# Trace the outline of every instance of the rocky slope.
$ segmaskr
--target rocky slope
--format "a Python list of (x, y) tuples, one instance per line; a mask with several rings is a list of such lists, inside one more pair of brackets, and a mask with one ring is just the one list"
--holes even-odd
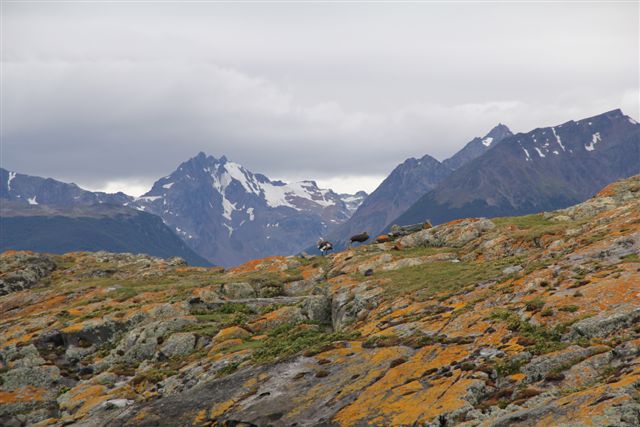
[(505, 138), (513, 134), (505, 125), (499, 124), (483, 137), (477, 137), (465, 145), (462, 149), (449, 159), (441, 162), (428, 155), (418, 159), (414, 158), (409, 158), (395, 168), (385, 180), (362, 203), (358, 209), (343, 225), (337, 227), (327, 237), (335, 246), (340, 248), (346, 246), (347, 239), (353, 235), (366, 231), (370, 234), (375, 235), (382, 231), (390, 222), (402, 214), (422, 196), (433, 189), (456, 169), (486, 152)]
[(250, 262), (231, 270), (187, 267), (178, 260), (103, 253), (74, 253), (56, 256), (10, 251), (0, 258), (0, 425), (37, 425), (118, 426), (273, 425), (576, 426), (638, 426), (640, 420), (640, 175), (611, 185), (584, 203), (558, 211), (508, 218), (459, 220), (417, 232), (388, 243), (362, 246), (322, 258), (273, 257)]
[(539, 128), (524, 134), (520, 133), (505, 139), (483, 155), (458, 169), (444, 180), (433, 190), (423, 196), (403, 214), (391, 223), (410, 224), (430, 219), (434, 224), (471, 216), (493, 216), (516, 215), (561, 208), (580, 202), (591, 196), (605, 185), (616, 180), (640, 173), (640, 125), (619, 110), (614, 110), (600, 115), (547, 128)]

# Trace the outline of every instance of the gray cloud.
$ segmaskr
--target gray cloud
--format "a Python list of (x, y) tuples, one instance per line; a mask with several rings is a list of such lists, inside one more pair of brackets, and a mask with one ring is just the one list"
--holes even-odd
[(407, 157), (429, 154), (442, 159), (456, 152), (464, 143), (502, 121), (518, 132), (619, 108), (638, 119), (638, 3), (517, 3), (334, 4), (122, 3), (11, 3), (3, 5), (2, 88), (2, 167), (72, 181), (93, 188), (144, 186), (173, 170), (177, 164), (201, 150), (219, 157), (222, 153), (256, 171), (284, 179), (314, 178), (344, 190), (357, 185), (371, 186)]

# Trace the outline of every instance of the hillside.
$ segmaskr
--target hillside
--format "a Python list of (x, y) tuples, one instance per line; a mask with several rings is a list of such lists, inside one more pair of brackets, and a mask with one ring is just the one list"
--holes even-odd
[(329, 426), (394, 425), (454, 426), (636, 426), (640, 424), (640, 198), (640, 175), (610, 185), (585, 202), (559, 211), (492, 219), (474, 218), (447, 223), (383, 244), (366, 245), (321, 258), (274, 257), (252, 261), (233, 269), (186, 267), (148, 256), (83, 253), (59, 255), (7, 252), (0, 257), (0, 425), (154, 426), (217, 425)]
[(599, 115), (550, 127), (536, 129), (506, 138), (486, 153), (461, 167), (441, 182), (437, 187), (420, 198), (400, 216), (388, 224), (412, 224), (428, 219), (437, 224), (465, 217), (518, 215), (566, 207), (587, 199), (608, 183), (640, 173), (640, 125), (619, 110), (614, 110)]
[(505, 138), (512, 135), (511, 131), (503, 124), (499, 124), (488, 132), (484, 137), (477, 137), (469, 142), (451, 158), (441, 162), (429, 155), (425, 155), (419, 159), (409, 158), (395, 168), (389, 175), (362, 203), (349, 219), (325, 236), (339, 248), (344, 247), (350, 236), (366, 231), (374, 236), (381, 232), (389, 223), (403, 213), (410, 207), (422, 196), (433, 189), (456, 169), (485, 153)]
[(43, 205), (24, 205), (19, 203), (4, 201), (0, 207), (0, 251), (13, 250), (27, 250), (59, 254), (75, 251), (107, 251), (121, 253), (143, 253), (164, 258), (175, 257), (183, 258), (191, 265), (208, 266), (212, 264), (192, 250), (164, 224), (159, 217), (146, 213), (120, 206), (106, 204), (59, 208)]

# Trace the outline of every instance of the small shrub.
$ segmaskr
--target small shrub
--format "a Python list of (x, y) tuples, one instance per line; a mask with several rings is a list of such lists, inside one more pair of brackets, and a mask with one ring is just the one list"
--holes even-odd
[(539, 297), (536, 298), (527, 302), (525, 307), (527, 311), (538, 311), (542, 309), (546, 303)]
[(550, 317), (554, 315), (554, 310), (549, 307), (548, 307), (541, 312), (541, 316), (546, 317)]

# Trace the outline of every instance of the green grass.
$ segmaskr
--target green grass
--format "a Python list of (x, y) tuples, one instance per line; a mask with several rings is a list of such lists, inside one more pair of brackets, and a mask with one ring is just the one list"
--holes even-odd
[(640, 258), (637, 253), (633, 253), (622, 257), (622, 262), (627, 263), (635, 263), (640, 262)]
[(289, 324), (281, 326), (270, 331), (267, 338), (263, 341), (259, 341), (259, 345), (255, 350), (252, 357), (255, 363), (267, 363), (290, 356), (305, 351), (311, 353), (318, 352), (337, 341), (352, 339), (356, 338), (359, 334), (352, 332), (333, 332), (327, 329), (319, 327), (315, 327), (305, 328), (300, 325)]
[(491, 316), (492, 319), (506, 322), (508, 329), (520, 335), (533, 341), (535, 343), (526, 349), (532, 353), (538, 355), (547, 353), (565, 348), (568, 344), (561, 341), (562, 334), (568, 325), (561, 325), (555, 328), (551, 329), (541, 325), (536, 325), (523, 320), (516, 314), (512, 311), (507, 309), (498, 309), (493, 312)]
[(511, 226), (515, 226), (517, 230), (510, 232), (513, 237), (529, 241), (534, 241), (545, 235), (550, 235), (562, 233), (567, 229), (575, 227), (584, 223), (584, 221), (576, 221), (556, 222), (549, 219), (545, 219), (542, 213), (538, 213), (516, 217), (507, 217), (493, 218), (492, 220), (500, 229), (504, 230)]
[(375, 272), (373, 277), (382, 280), (387, 296), (393, 297), (412, 292), (416, 292), (416, 296), (425, 298), (442, 293), (455, 293), (467, 287), (483, 281), (500, 277), (504, 268), (514, 263), (514, 259), (510, 257), (498, 260), (485, 262), (432, 262), (420, 265), (387, 272)]

